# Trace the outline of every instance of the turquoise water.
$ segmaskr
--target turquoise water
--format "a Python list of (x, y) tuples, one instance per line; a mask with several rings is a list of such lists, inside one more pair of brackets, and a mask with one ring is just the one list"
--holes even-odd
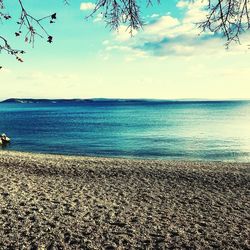
[(139, 158), (182, 160), (250, 161), (250, 101), (197, 102), (163, 102), (145, 101), (135, 102), (129, 101), (125, 102), (117, 101), (96, 101), (80, 103), (42, 103), (44, 104), (0, 103), (0, 133), (5, 132), (12, 140), (11, 144), (2, 150), (12, 150), (60, 154)]

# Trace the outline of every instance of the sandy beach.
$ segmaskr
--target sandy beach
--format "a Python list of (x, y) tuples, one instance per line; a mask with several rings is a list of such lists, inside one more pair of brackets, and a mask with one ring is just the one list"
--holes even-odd
[(115, 159), (48, 155), (0, 151), (0, 249), (154, 249), (250, 249), (250, 163), (190, 162)]

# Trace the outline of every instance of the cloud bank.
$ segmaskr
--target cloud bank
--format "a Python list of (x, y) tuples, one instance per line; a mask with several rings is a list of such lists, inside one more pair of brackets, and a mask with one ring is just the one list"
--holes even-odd
[(80, 4), (80, 10), (84, 11), (87, 10), (93, 10), (95, 8), (95, 4), (94, 4), (90, 2), (84, 2)]
[[(138, 32), (132, 40), (130, 37), (127, 30), (123, 27), (115, 34), (114, 45), (109, 44), (106, 50), (111, 50), (112, 47), (116, 49), (124, 50), (132, 52), (137, 55), (162, 57), (171, 56), (182, 56), (187, 57), (195, 55), (207, 55), (216, 54), (220, 51), (225, 54), (225, 40), (218, 35), (207, 32), (201, 32), (197, 26), (197, 24), (205, 18), (207, 13), (205, 7), (207, 5), (207, 1), (198, 0), (193, 2), (188, 0), (179, 0), (176, 5), (177, 11), (184, 12), (184, 16), (182, 18), (178, 18), (168, 13), (162, 16), (152, 15), (151, 16), (143, 31)], [(233, 44), (232, 45), (234, 53), (241, 51), (246, 51), (246, 47)], [(242, 35), (242, 41), (246, 40), (246, 35)]]

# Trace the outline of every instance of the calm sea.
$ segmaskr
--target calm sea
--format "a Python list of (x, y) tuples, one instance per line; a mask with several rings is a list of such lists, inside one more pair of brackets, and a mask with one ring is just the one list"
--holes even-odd
[(67, 103), (63, 104), (55, 103), (40, 104), (4, 103), (0, 104), (0, 133), (5, 132), (12, 140), (11, 144), (2, 150), (13, 150), (59, 154), (116, 157), (142, 158), (182, 160), (250, 161), (250, 101), (197, 102), (161, 102), (147, 101), (135, 102), (129, 101), (125, 102), (119, 101), (95, 101), (83, 103)]

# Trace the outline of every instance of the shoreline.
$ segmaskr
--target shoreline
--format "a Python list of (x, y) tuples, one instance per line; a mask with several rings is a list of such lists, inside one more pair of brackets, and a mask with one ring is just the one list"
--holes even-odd
[(147, 161), (163, 162), (168, 163), (198, 163), (203, 164), (201, 163), (208, 164), (216, 163), (229, 164), (250, 164), (250, 161), (246, 160), (247, 161), (229, 160), (206, 160), (202, 159), (198, 160), (194, 159), (171, 159), (157, 158), (153, 158), (129, 156), (110, 156), (88, 155), (74, 154), (46, 153), (42, 152), (22, 151), (5, 149), (1, 149), (3, 150), (0, 150), (0, 155), (6, 153), (21, 154), (25, 155), (26, 154), (28, 155), (39, 156), (58, 157), (74, 158), (83, 159), (89, 158), (98, 159), (111, 159), (116, 160)]
[(250, 247), (249, 237), (250, 233), (249, 221), (250, 217), (250, 163), (224, 162), (149, 160), (79, 156), (71, 156), (48, 154), (41, 154), (12, 151), (0, 151), (0, 249), (7, 249), (155, 249), (177, 248), (186, 249), (211, 249), (215, 248), (232, 249), (246, 249)]

